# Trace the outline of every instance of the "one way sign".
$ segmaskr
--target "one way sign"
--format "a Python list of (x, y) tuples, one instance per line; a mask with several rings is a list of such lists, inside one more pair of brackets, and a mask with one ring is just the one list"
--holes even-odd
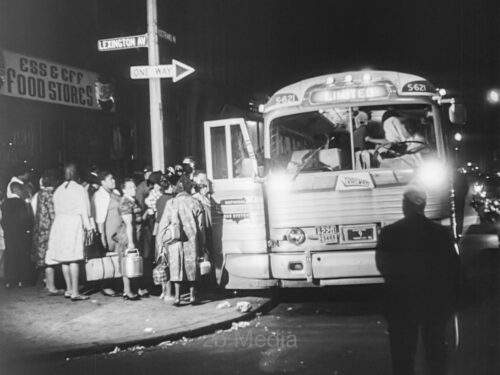
[(172, 59), (172, 64), (160, 65), (130, 66), (130, 75), (132, 79), (166, 78), (172, 78), (173, 82), (176, 82), (187, 76), (195, 71), (195, 69), (189, 66), (174, 59)]

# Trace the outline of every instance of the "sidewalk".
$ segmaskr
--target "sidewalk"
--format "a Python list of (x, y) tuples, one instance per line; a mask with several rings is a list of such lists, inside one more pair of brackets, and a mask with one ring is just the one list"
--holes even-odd
[[(256, 313), (264, 311), (272, 306), (272, 299), (266, 296), (236, 296), (223, 291), (200, 293), (200, 305), (186, 305), (175, 307), (154, 296), (136, 301), (126, 301), (118, 297), (106, 297), (99, 293), (91, 295), (88, 301), (73, 302), (61, 296), (49, 296), (38, 287), (8, 289), (0, 288), (0, 356), (5, 358), (26, 357), (47, 357), (51, 356), (66, 357), (113, 351), (117, 346), (121, 349), (136, 345), (154, 345), (160, 342), (201, 335), (220, 329), (229, 328), (232, 322), (251, 319)], [(237, 310), (236, 304), (241, 301), (248, 301), (252, 307), (249, 312), (242, 313)], [(230, 307), (216, 308), (223, 301), (230, 302)]]

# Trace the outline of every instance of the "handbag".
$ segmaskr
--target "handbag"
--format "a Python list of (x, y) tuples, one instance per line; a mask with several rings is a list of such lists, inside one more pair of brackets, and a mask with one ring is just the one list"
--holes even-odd
[(118, 253), (114, 252), (108, 252), (105, 256), (97, 258), (90, 259), (86, 259), (85, 267), (86, 277), (87, 281), (91, 281), (118, 278), (122, 276), (120, 271), (119, 264), (119, 258)]
[(199, 265), (200, 269), (200, 273), (202, 276), (205, 275), (209, 274), (211, 271), (211, 265), (210, 261), (201, 261)]
[(153, 280), (155, 285), (160, 285), (165, 283), (169, 281), (169, 268), (167, 259), (165, 255), (161, 254), (157, 265), (153, 270)]
[(185, 234), (183, 237), (183, 232), (180, 224), (176, 223), (171, 223), (166, 229), (163, 238), (163, 242), (168, 245), (169, 245), (182, 240), (185, 238)]
[(94, 241), (95, 237), (95, 232), (93, 229), (87, 230), (85, 228), (84, 239), (84, 246), (87, 247), (92, 245)]
[(143, 259), (140, 255), (138, 249), (130, 249), (132, 250), (127, 250), (125, 254), (122, 259), (122, 272), (124, 277), (131, 278), (139, 277), (143, 275)]
[[(100, 258), (106, 256), (106, 250), (103, 246), (100, 233), (92, 231), (92, 235), (87, 235), (85, 232), (86, 239), (85, 237), (85, 245), (84, 249), (86, 262), (89, 259)], [(93, 242), (90, 242), (90, 236), (91, 236)]]

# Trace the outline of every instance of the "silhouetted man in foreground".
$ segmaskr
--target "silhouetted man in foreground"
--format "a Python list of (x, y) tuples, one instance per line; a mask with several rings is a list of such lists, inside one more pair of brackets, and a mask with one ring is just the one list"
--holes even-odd
[(393, 370), (394, 375), (414, 375), (414, 362), (419, 330), (420, 327), (427, 363), (431, 375), (446, 374), (446, 351), (445, 334), (447, 322), (451, 316), (457, 292), (459, 268), (459, 260), (449, 230), (425, 217), (426, 192), (417, 187), (409, 187), (403, 198), (403, 208), (404, 218), (382, 229), (377, 247), (376, 258), (378, 268), (385, 279), (387, 296), (386, 317), (388, 321)]

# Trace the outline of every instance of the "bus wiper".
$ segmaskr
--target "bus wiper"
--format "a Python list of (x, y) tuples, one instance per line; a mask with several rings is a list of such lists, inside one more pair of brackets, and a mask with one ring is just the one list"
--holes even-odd
[[(303, 162), (297, 169), (292, 178), (292, 181), (296, 179), (296, 178), (301, 172), (308, 164), (325, 146), (326, 145), (321, 145), (309, 154)], [(328, 139), (328, 143), (330, 141), (332, 141), (336, 138), (332, 136)]]

